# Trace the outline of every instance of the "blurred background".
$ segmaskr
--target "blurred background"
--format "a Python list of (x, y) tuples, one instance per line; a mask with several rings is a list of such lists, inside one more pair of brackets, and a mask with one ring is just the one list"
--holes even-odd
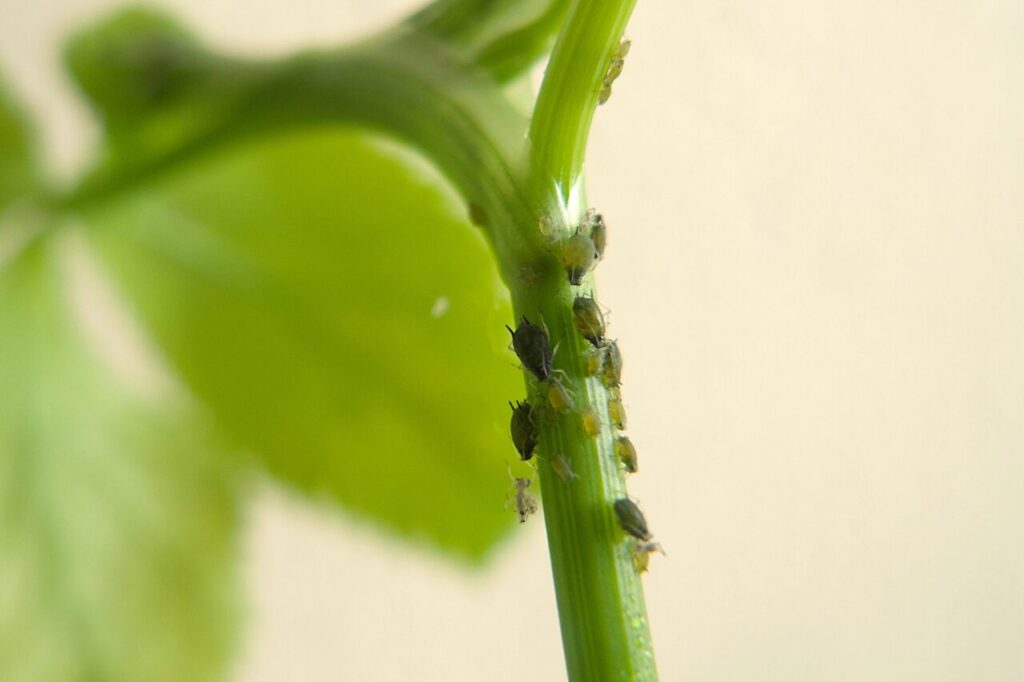
[[(824, 3), (796, 0), (693, 2), (640, 0), (627, 34), (634, 44), (612, 100), (597, 113), (587, 165), (590, 197), (610, 222), (611, 246), (599, 272), (600, 290), (625, 357), (626, 397), (642, 466), (630, 482), (668, 556), (655, 556), (645, 584), (659, 665), (664, 680), (1016, 682), (1024, 678), (1024, 164), (1024, 4), (1009, 1)], [(542, 522), (531, 522), (498, 549), (484, 571), (474, 571), (268, 487), (247, 514), (244, 553), (248, 628), (240, 646), (235, 677), (245, 682), (355, 680), (555, 680), (564, 674)], [(97, 133), (59, 68), (58, 45), (71, 29), (116, 5), (98, 0), (0, 0), (0, 64), (37, 123), (52, 171), (69, 179), (84, 165)], [(220, 50), (260, 55), (338, 44), (391, 22), (419, 4), (403, 1), (169, 0), (160, 3)]]

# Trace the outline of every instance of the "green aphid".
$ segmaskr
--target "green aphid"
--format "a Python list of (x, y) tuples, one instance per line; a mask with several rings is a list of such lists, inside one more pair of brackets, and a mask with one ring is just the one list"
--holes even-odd
[(560, 414), (564, 414), (570, 411), (573, 406), (573, 401), (570, 392), (556, 380), (550, 380), (547, 391), (547, 398), (548, 402), (554, 411)]
[(604, 340), (605, 328), (605, 322), (599, 306), (594, 299), (587, 297), (577, 297), (573, 304), (573, 319), (574, 325), (581, 335), (596, 347), (601, 346)]
[(626, 533), (642, 541), (649, 541), (653, 537), (649, 530), (643, 514), (634, 502), (627, 498), (622, 498), (615, 501), (614, 508), (619, 524)]
[(510, 432), (513, 443), (520, 456), (521, 460), (525, 461), (532, 458), (538, 441), (538, 434), (531, 405), (527, 402), (517, 402), (513, 405), (510, 401), (509, 405), (512, 409), (512, 415), (510, 425)]
[(605, 345), (601, 369), (602, 380), (606, 387), (611, 388), (616, 388), (621, 385), (622, 357), (616, 341), (612, 341)]
[(578, 230), (573, 236), (565, 240), (562, 245), (562, 259), (570, 284), (578, 286), (597, 260), (597, 255), (594, 243), (589, 235)]
[(595, 376), (601, 369), (603, 358), (602, 351), (599, 349), (592, 352), (586, 356), (584, 369), (587, 376)]
[(615, 442), (615, 450), (617, 458), (623, 465), (626, 471), (630, 473), (636, 473), (638, 469), (638, 464), (637, 453), (635, 447), (627, 436), (618, 436)]
[(559, 454), (549, 460), (552, 469), (559, 477), (562, 481), (567, 483), (578, 478), (573, 470), (570, 461), (563, 454)]
[(607, 243), (607, 229), (603, 218), (601, 214), (594, 212), (588, 213), (588, 221), (590, 225), (590, 237), (594, 247), (596, 255), (599, 260), (603, 257)]
[(626, 426), (626, 411), (620, 397), (616, 396), (609, 400), (607, 404), (610, 422), (619, 430), (625, 430)]
[(506, 327), (512, 336), (513, 348), (521, 363), (541, 381), (547, 380), (552, 373), (553, 354), (547, 332), (540, 326), (531, 322), (523, 315), (517, 329), (513, 330), (506, 325)]
[(588, 408), (583, 412), (582, 419), (582, 424), (584, 431), (588, 436), (593, 437), (597, 436), (600, 431), (600, 422), (598, 417), (592, 409)]

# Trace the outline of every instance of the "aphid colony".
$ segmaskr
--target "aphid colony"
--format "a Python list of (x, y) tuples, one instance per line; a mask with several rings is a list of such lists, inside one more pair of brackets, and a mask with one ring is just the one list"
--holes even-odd
[[(554, 368), (555, 351), (543, 321), (535, 322), (523, 315), (515, 329), (507, 327), (512, 339), (512, 347), (522, 365), (539, 383), (534, 405), (527, 400), (509, 404), (512, 409), (510, 428), (512, 441), (522, 461), (532, 461), (540, 440), (540, 424), (575, 413), (576, 403), (574, 394), (563, 383), (564, 371)], [(577, 295), (572, 302), (572, 321), (574, 329), (591, 347), (584, 357), (584, 374), (599, 380), (608, 393), (607, 413), (610, 425), (616, 430), (613, 443), (615, 457), (626, 473), (634, 473), (638, 470), (637, 451), (629, 437), (622, 432), (626, 426), (626, 413), (621, 397), (622, 356), (616, 341), (607, 339), (605, 314), (592, 295)], [(561, 259), (569, 284), (577, 287), (603, 256), (607, 242), (607, 229), (602, 216), (591, 210), (587, 212), (573, 234), (562, 241)], [(635, 503), (627, 497), (614, 502), (614, 513), (620, 527), (630, 540), (634, 566), (638, 572), (646, 571), (650, 554), (661, 548), (653, 540), (644, 517)], [(515, 505), (521, 523), (537, 510), (537, 502), (529, 492), (531, 478), (514, 478)], [(568, 484), (577, 478), (570, 461), (564, 454), (543, 452), (542, 458), (563, 483)], [(600, 415), (589, 406), (578, 412), (583, 433), (590, 437), (599, 436), (602, 427)], [(624, 44), (606, 79), (606, 87), (618, 75), (628, 42)]]
[(612, 55), (608, 70), (605, 75), (598, 97), (598, 105), (606, 103), (611, 95), (612, 85), (622, 72), (624, 66), (625, 58), (629, 51), (631, 44), (629, 40), (623, 40)]

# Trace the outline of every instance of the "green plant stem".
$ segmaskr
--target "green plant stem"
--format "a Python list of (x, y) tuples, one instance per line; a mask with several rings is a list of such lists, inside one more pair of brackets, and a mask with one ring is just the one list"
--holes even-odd
[(604, 0), (596, 1), (576, 0), (570, 9), (565, 26), (556, 42), (536, 104), (530, 130), (531, 173), (535, 183), (547, 184), (553, 180), (562, 196), (568, 198), (580, 182), (586, 143), (604, 76), (607, 72), (613, 54), (619, 46), (626, 25), (636, 0)]
[[(311, 54), (272, 64), (246, 64), (213, 58), (208, 68), (228, 70), (220, 82), (240, 84), (192, 130), (156, 154), (145, 121), (115, 135), (109, 161), (96, 169), (71, 193), (49, 199), (53, 209), (76, 211), (105, 200), (206, 153), (245, 138), (311, 125), (353, 123), (378, 129), (406, 141), (434, 161), (467, 201), (482, 210), (483, 224), (513, 298), (516, 312), (544, 322), (558, 348), (555, 361), (575, 399), (575, 411), (558, 417), (548, 411), (540, 426), (542, 455), (538, 455), (545, 517), (568, 672), (572, 682), (657, 679), (640, 581), (633, 565), (631, 546), (614, 517), (613, 502), (627, 493), (614, 451), (606, 388), (596, 379), (583, 376), (590, 348), (572, 326), (572, 298), (593, 293), (592, 276), (579, 288), (570, 288), (559, 259), (558, 237), (571, 233), (583, 209), (580, 177), (584, 147), (600, 84), (633, 5), (632, 1), (574, 2), (544, 81), (531, 125), (520, 115), (485, 68), (435, 38), (402, 30), (342, 51)], [(478, 3), (447, 2), (456, 15), (434, 14), (435, 24), (459, 33), (461, 11)], [(549, 464), (555, 454), (568, 458), (578, 478), (562, 482)], [(580, 416), (589, 410), (601, 424), (596, 438), (584, 433)], [(524, 66), (508, 56), (503, 42), (490, 53), (495, 65)], [(531, 404), (544, 405), (543, 388), (527, 378)], [(544, 14), (533, 36), (539, 40), (554, 15)], [(521, 144), (529, 132), (526, 159)]]

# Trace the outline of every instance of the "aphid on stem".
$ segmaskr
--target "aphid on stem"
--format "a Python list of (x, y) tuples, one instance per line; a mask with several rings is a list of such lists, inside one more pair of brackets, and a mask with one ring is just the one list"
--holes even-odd
[(520, 456), (521, 460), (526, 461), (532, 459), (538, 440), (538, 433), (534, 418), (533, 409), (529, 402), (508, 403), (512, 409), (512, 415), (510, 423), (510, 432), (513, 443)]
[(597, 436), (600, 431), (600, 422), (598, 417), (592, 409), (587, 408), (582, 415), (582, 423), (584, 432), (591, 437)]
[(641, 574), (646, 573), (649, 566), (649, 559), (651, 554), (656, 551), (666, 555), (660, 544), (650, 541), (642, 541), (634, 539), (632, 545), (633, 562), (635, 570)]
[(512, 337), (512, 343), (514, 351), (522, 364), (541, 381), (547, 380), (552, 372), (553, 355), (548, 334), (542, 327), (529, 321), (524, 314), (518, 326), (514, 331), (511, 327), (506, 326)]
[(594, 246), (596, 256), (598, 260), (602, 259), (604, 254), (607, 242), (607, 229), (602, 215), (593, 209), (589, 209), (584, 217), (584, 224), (588, 226), (591, 240)]
[(597, 255), (594, 243), (589, 235), (578, 229), (575, 234), (567, 239), (562, 244), (562, 259), (570, 284), (577, 286), (581, 283), (584, 276), (590, 271), (597, 259)]
[(621, 385), (622, 357), (616, 340), (606, 343), (601, 364), (601, 374), (604, 385), (609, 388), (617, 388)]
[(623, 40), (613, 54), (611, 58), (608, 70), (603, 80), (602, 86), (599, 92), (598, 103), (599, 105), (607, 102), (611, 95), (612, 84), (619, 76), (623, 70), (625, 58), (629, 51), (631, 44), (630, 40)]
[(594, 298), (579, 296), (573, 301), (573, 323), (579, 333), (595, 347), (601, 346), (604, 340), (605, 328), (604, 316)]
[(637, 453), (635, 447), (627, 436), (621, 435), (615, 439), (615, 452), (618, 459), (623, 465), (624, 469), (630, 473), (636, 473), (638, 469)]
[(546, 396), (549, 404), (556, 413), (561, 414), (569, 413), (573, 406), (573, 400), (570, 391), (563, 386), (560, 382), (554, 379), (549, 379), (547, 387)]
[(628, 498), (620, 498), (614, 502), (614, 510), (622, 530), (637, 539), (644, 541), (649, 541), (652, 537), (643, 514), (634, 502)]
[(613, 397), (608, 401), (608, 408), (609, 418), (612, 424), (619, 430), (625, 430), (626, 426), (626, 411), (621, 399), (617, 394), (613, 393)]
[(563, 482), (567, 483), (578, 478), (573, 470), (570, 461), (562, 454), (558, 454), (551, 458), (549, 463), (552, 469), (559, 477)]

